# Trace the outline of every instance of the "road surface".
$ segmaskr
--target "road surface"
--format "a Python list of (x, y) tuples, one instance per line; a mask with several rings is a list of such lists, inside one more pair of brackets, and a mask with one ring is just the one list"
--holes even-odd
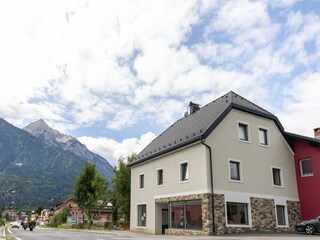
[(11, 240), (139, 240), (164, 240), (168, 239), (179, 240), (194, 240), (192, 239), (201, 240), (308, 240), (319, 239), (320, 235), (319, 234), (311, 236), (308, 236), (304, 234), (290, 233), (287, 234), (283, 233), (251, 233), (245, 234), (217, 236), (173, 236), (155, 235), (134, 233), (129, 231), (102, 231), (98, 232), (92, 231), (91, 232), (83, 231), (55, 230), (57, 229), (41, 229), (37, 227), (32, 231), (20, 229), (10, 229), (6, 236)]

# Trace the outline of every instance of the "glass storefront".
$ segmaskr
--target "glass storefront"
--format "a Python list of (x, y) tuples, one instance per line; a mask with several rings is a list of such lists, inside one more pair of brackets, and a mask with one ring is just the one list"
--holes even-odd
[(194, 200), (190, 201), (185, 201), (173, 202), (169, 203), (169, 207), (170, 211), (169, 215), (170, 217), (170, 228), (182, 229), (197, 230), (202, 230), (202, 211), (201, 200)]

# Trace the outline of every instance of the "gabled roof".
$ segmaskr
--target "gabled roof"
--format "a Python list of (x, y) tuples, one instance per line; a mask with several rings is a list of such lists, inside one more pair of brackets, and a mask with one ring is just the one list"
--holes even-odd
[(231, 91), (230, 92), (222, 96), (210, 103), (204, 106), (197, 111), (177, 121), (156, 138), (137, 155), (134, 161), (129, 164), (129, 166), (133, 166), (177, 149), (182, 147), (188, 145), (206, 138), (233, 108), (274, 120), (281, 132), (283, 132), (283, 128), (276, 116), (239, 95)]
[(288, 140), (289, 137), (290, 142), (289, 142), (293, 147), (292, 140), (297, 139), (298, 139), (309, 142), (309, 144), (313, 145), (314, 146), (318, 146), (316, 147), (320, 146), (320, 139), (318, 138), (313, 138), (301, 135), (295, 134), (296, 133), (285, 132), (285, 135)]

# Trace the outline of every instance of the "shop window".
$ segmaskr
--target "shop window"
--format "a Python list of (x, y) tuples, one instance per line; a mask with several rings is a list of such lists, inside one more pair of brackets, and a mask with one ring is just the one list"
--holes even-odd
[(170, 202), (170, 228), (184, 229), (195, 230), (202, 230), (202, 209), (201, 200), (194, 200), (190, 201)]
[(239, 203), (227, 202), (227, 221), (229, 225), (247, 225), (249, 224), (248, 213), (248, 204), (246, 203)]

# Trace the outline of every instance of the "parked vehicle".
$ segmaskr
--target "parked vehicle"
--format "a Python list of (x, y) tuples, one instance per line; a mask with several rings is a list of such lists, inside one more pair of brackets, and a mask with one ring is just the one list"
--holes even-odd
[(309, 235), (312, 235), (317, 232), (320, 232), (320, 216), (319, 216), (315, 218), (310, 220), (300, 222), (296, 224), (296, 230), (299, 232), (304, 232)]
[(16, 222), (12, 222), (9, 224), (10, 228), (18, 228), (19, 230), (20, 224), (21, 223), (14, 221)]

